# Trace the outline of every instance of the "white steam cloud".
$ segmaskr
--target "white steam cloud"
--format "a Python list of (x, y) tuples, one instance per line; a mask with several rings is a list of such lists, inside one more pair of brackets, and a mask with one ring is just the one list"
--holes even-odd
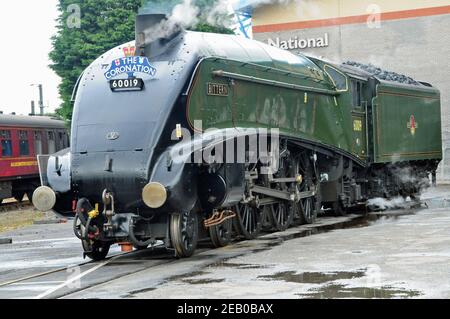
[(144, 31), (146, 44), (150, 43), (159, 38), (167, 38), (181, 28), (187, 28), (197, 23), (199, 14), (199, 8), (192, 4), (192, 0), (185, 0), (181, 3), (176, 5), (172, 10), (171, 14), (167, 18), (163, 20), (158, 24)]
[[(168, 37), (181, 28), (188, 28), (196, 25), (201, 20), (206, 22), (211, 25), (231, 28), (231, 25), (227, 25), (230, 21), (229, 17), (233, 12), (232, 7), (238, 0), (219, 0), (214, 5), (204, 9), (202, 9), (196, 5), (194, 0), (183, 0), (182, 2), (174, 6), (171, 12), (167, 17), (167, 19), (162, 21), (158, 24), (145, 31), (146, 43), (149, 43), (159, 38), (166, 38)], [(252, 2), (252, 7), (255, 8), (263, 5), (276, 4), (286, 5), (290, 3), (297, 3), (299, 10), (303, 10), (302, 4), (310, 4), (316, 0), (260, 0)], [(151, 1), (146, 3), (147, 8), (151, 8)]]
[(408, 202), (402, 197), (395, 197), (397, 198), (390, 199), (390, 200), (382, 198), (378, 198), (370, 199), (367, 204), (369, 207), (373, 207), (382, 210), (389, 210), (394, 209), (407, 208), (408, 206)]

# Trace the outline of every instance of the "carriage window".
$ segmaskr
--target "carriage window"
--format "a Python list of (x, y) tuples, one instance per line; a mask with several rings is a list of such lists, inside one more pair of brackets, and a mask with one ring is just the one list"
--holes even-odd
[(64, 149), (64, 134), (61, 132), (58, 133), (59, 139), (59, 148), (60, 150)]
[(19, 151), (20, 156), (26, 156), (30, 155), (29, 146), (28, 136), (28, 132), (26, 131), (19, 131)]
[(10, 157), (13, 155), (12, 148), (11, 132), (9, 131), (4, 130), (0, 131), (0, 136), (2, 153), (2, 157)]
[(49, 154), (52, 154), (56, 153), (56, 145), (55, 136), (54, 132), (50, 131), (48, 133), (47, 131), (48, 143), (48, 150)]
[(34, 134), (34, 146), (36, 155), (40, 155), (43, 154), (42, 139), (42, 133), (38, 131), (35, 131)]

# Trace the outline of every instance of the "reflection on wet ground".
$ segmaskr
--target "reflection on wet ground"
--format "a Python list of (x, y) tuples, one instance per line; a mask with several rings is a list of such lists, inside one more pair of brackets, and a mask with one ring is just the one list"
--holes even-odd
[[(304, 298), (397, 298), (416, 297), (422, 295), (417, 291), (411, 291), (387, 286), (375, 288), (359, 287), (350, 287), (338, 282), (341, 280), (352, 280), (368, 276), (368, 269), (359, 269), (354, 271), (318, 272), (310, 272), (298, 273), (294, 271), (277, 272), (277, 273), (270, 275), (259, 276), (255, 279), (267, 281), (282, 281), (290, 283), (316, 285), (316, 286), (297, 296)], [(252, 241), (236, 243), (240, 247), (252, 248), (255, 242), (261, 242), (266, 241), (262, 247), (257, 248), (252, 251), (253, 253), (265, 251), (280, 245), (286, 241), (342, 229), (369, 227), (378, 223), (383, 223), (396, 220), (405, 215), (410, 215), (411, 211), (395, 212), (380, 212), (357, 216), (349, 220), (331, 224), (320, 225), (307, 228), (294, 233), (287, 234), (279, 233), (262, 237)], [(214, 273), (216, 268), (232, 268), (242, 270), (247, 270), (270, 269), (275, 265), (267, 264), (234, 263), (227, 259), (225, 259), (217, 263), (208, 266), (206, 270), (169, 278), (166, 282), (178, 281), (190, 285), (196, 285), (220, 283), (225, 282), (225, 278), (208, 278)], [(354, 254), (363, 253), (360, 251), (353, 251)]]
[(419, 291), (401, 289), (388, 286), (379, 288), (363, 287), (350, 287), (343, 284), (334, 283), (339, 280), (349, 280), (366, 277), (366, 270), (360, 270), (352, 272), (334, 272), (330, 273), (312, 272), (307, 272), (298, 274), (294, 271), (280, 272), (273, 275), (265, 276), (259, 276), (258, 279), (271, 280), (276, 280), (295, 283), (308, 284), (327, 284), (317, 288), (311, 289), (304, 293), (297, 295), (303, 298), (314, 299), (321, 298), (325, 299), (330, 298), (402, 298), (417, 297), (421, 295)]
[(248, 264), (244, 264), (225, 262), (221, 262), (210, 266), (210, 268), (215, 267), (233, 268), (240, 269), (265, 269), (270, 268), (270, 265), (262, 265)]
[(300, 283), (320, 284), (334, 281), (342, 279), (354, 279), (364, 277), (366, 272), (365, 270), (361, 270), (363, 271), (347, 272), (321, 273), (319, 272), (307, 272), (298, 274), (294, 271), (280, 272), (272, 275), (266, 276), (259, 276), (258, 279), (273, 280), (279, 280), (287, 282)]
[(131, 291), (125, 295), (121, 296), (121, 298), (131, 298), (135, 297), (136, 294), (144, 293), (153, 291), (157, 289), (158, 288), (146, 288), (144, 289), (143, 289)]
[(207, 284), (214, 283), (220, 283), (225, 281), (225, 279), (213, 279), (208, 278), (204, 279), (185, 279), (181, 280), (185, 283), (187, 283), (193, 285)]
[(318, 289), (313, 289), (303, 294), (296, 294), (302, 298), (311, 299), (317, 299), (346, 298), (375, 298), (379, 299), (402, 298), (408, 298), (417, 297), (421, 295), (421, 293), (417, 291), (413, 290), (409, 290), (397, 289), (389, 286), (385, 287), (378, 288), (358, 287), (348, 287), (343, 285), (337, 284), (332, 284), (321, 287)]
[(194, 278), (197, 277), (203, 276), (208, 274), (208, 272), (202, 271), (196, 271), (198, 272), (193, 272), (188, 274), (182, 275), (173, 276), (167, 280), (168, 282), (172, 281), (176, 281), (178, 280), (188, 284), (195, 285), (203, 284), (216, 283), (220, 283), (225, 281), (225, 279), (221, 279), (205, 278)]

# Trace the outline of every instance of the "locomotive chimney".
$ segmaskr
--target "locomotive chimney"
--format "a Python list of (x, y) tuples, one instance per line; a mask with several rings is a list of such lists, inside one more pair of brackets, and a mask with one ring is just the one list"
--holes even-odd
[(150, 57), (159, 54), (164, 50), (165, 44), (177, 36), (182, 31), (182, 27), (175, 23), (164, 13), (152, 13), (150, 14), (139, 14), (136, 18), (136, 55)]

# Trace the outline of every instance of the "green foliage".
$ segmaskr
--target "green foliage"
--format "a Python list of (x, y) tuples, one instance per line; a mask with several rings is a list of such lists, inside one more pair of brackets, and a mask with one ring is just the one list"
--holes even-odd
[[(134, 39), (135, 21), (135, 16), (143, 0), (60, 0), (58, 6), (61, 13), (58, 19), (58, 34), (52, 38), (53, 49), (49, 56), (52, 62), (51, 67), (62, 80), (59, 89), (60, 96), (63, 102), (57, 113), (64, 118), (70, 120), (72, 116), (72, 110), (71, 95), (77, 80), (83, 70), (99, 56), (106, 51), (116, 46)], [(74, 4), (80, 6), (81, 20), (80, 28), (75, 27), (69, 28), (68, 21), (73, 21), (74, 13), (67, 10), (70, 4)]]

